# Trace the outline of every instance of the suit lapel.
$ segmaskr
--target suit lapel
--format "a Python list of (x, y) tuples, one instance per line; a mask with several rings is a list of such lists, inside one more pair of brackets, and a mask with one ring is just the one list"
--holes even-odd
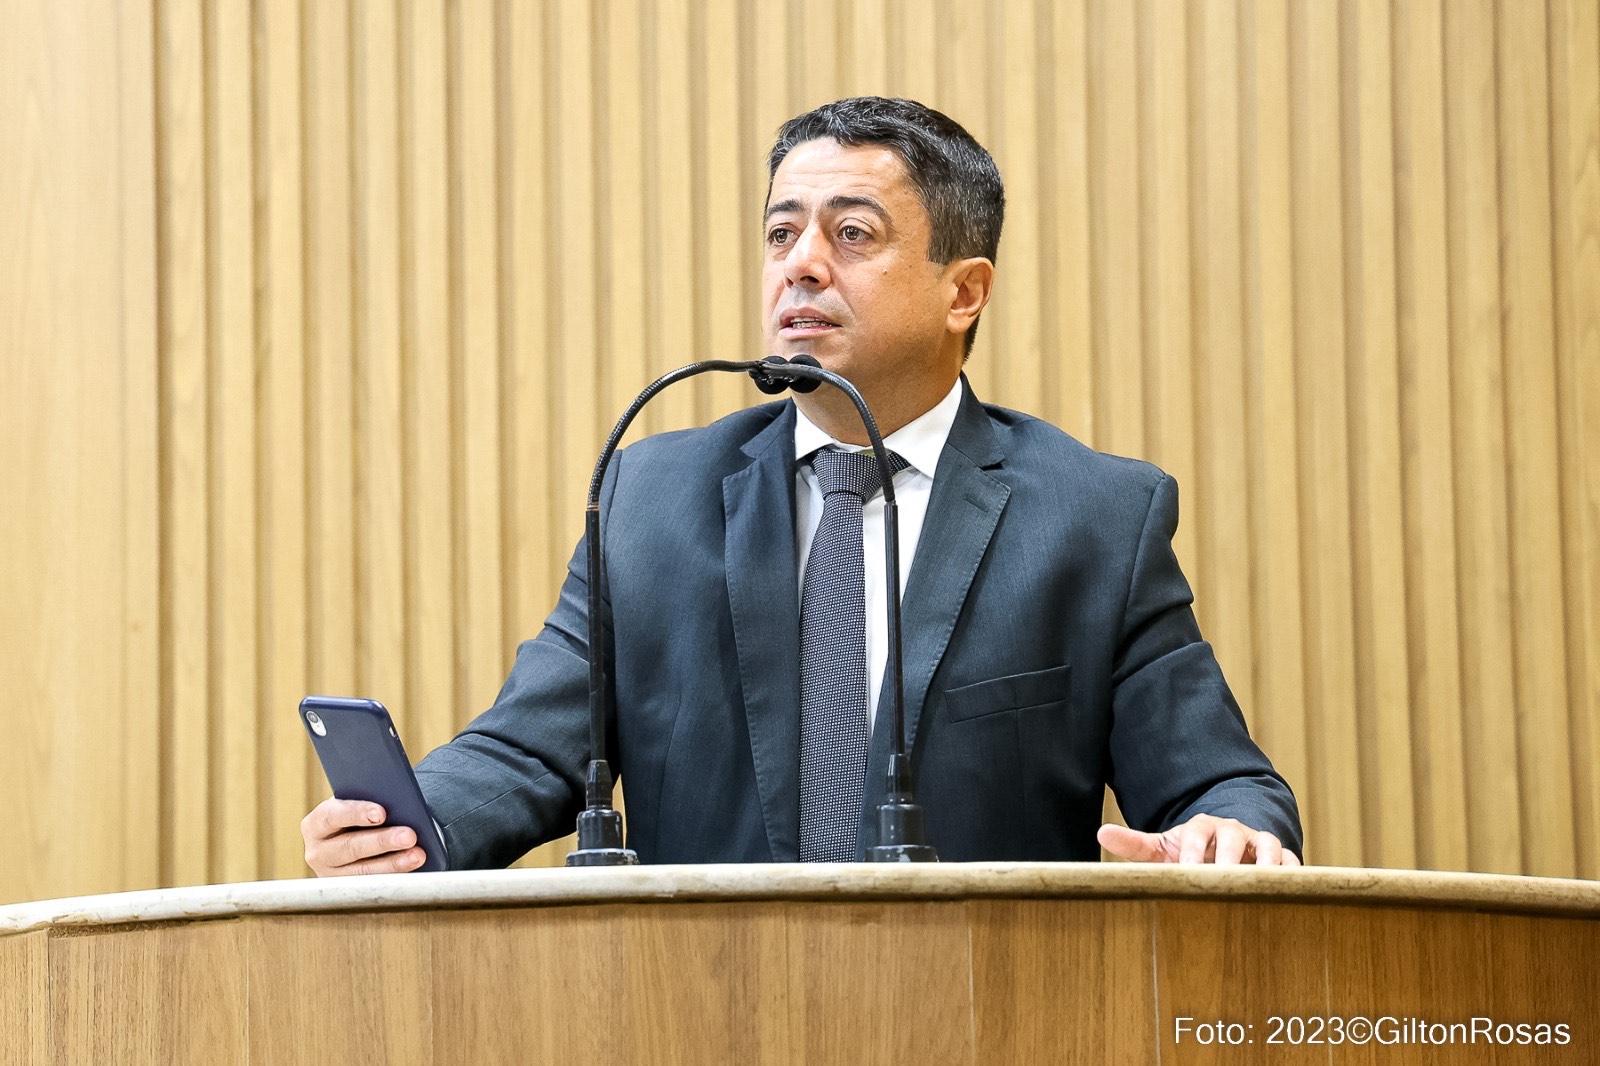
[[(984, 470), (1000, 465), (1003, 458), (990, 419), (963, 376), (963, 398), (937, 469), (927, 512), (902, 600), (905, 710), (908, 752), (913, 750), (931, 679), (941, 662), (975, 576), (1010, 495), (1010, 488)], [(880, 702), (881, 721), (889, 721), (888, 706)], [(885, 771), (888, 744), (883, 745)], [(881, 780), (868, 779), (881, 790)]]
[(742, 449), (755, 461), (722, 481), (725, 516), (725, 569), (745, 708), (758, 789), (773, 860), (790, 862), (798, 858), (799, 660), (799, 612), (795, 557), (793, 440), (795, 416), (792, 403)]

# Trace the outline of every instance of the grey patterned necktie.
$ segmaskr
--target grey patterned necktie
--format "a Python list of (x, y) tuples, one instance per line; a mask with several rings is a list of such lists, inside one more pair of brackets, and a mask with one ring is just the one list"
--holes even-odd
[[(824, 497), (823, 515), (809, 551), (801, 595), (801, 693), (799, 857), (801, 861), (850, 861), (855, 858), (857, 829), (861, 812), (869, 740), (863, 530), (863, 504), (881, 488), (880, 472), (871, 452), (853, 453), (823, 448), (811, 460)], [(909, 464), (891, 452), (890, 467), (896, 473)]]

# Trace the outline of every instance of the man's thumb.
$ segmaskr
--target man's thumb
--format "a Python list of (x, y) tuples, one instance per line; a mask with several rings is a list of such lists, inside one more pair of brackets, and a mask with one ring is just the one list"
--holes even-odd
[(1111, 822), (1101, 826), (1097, 834), (1097, 840), (1102, 847), (1116, 856), (1133, 861), (1159, 861), (1165, 856), (1156, 835), (1136, 831)]

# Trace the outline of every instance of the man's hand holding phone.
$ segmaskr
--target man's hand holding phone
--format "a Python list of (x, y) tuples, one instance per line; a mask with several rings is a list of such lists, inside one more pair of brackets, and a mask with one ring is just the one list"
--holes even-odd
[(421, 866), (425, 860), (424, 850), (417, 845), (415, 831), (405, 826), (383, 826), (387, 814), (382, 806), (369, 802), (329, 798), (318, 805), (302, 820), (301, 830), (305, 843), (305, 861), (319, 877), (331, 876), (411, 872)]

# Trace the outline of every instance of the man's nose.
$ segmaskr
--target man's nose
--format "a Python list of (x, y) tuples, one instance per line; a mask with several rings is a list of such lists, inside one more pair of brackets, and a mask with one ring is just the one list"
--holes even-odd
[(825, 236), (820, 227), (814, 225), (808, 227), (795, 237), (794, 243), (785, 259), (785, 276), (790, 284), (802, 284), (817, 287), (826, 287), (830, 282), (827, 258), (828, 248)]

